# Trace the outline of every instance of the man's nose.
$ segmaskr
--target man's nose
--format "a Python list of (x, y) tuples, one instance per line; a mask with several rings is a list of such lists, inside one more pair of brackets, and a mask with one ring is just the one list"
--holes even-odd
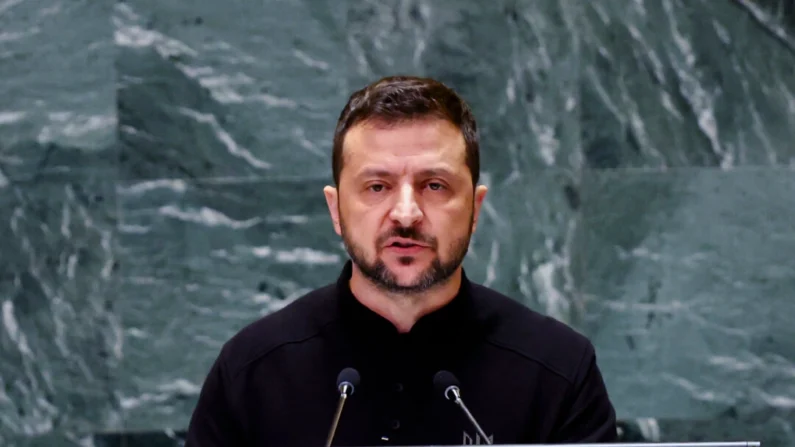
[(423, 215), (422, 211), (415, 197), (415, 193), (414, 188), (410, 185), (401, 185), (398, 191), (398, 195), (397, 200), (390, 213), (390, 218), (397, 222), (403, 227), (410, 227), (414, 225), (422, 219)]

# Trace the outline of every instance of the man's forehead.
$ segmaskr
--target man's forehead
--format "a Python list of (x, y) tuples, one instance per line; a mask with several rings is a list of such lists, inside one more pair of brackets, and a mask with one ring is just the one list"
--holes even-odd
[(353, 173), (356, 177), (367, 178), (377, 177), (378, 178), (384, 178), (408, 175), (416, 177), (446, 177), (450, 178), (460, 176), (463, 171), (462, 167), (452, 166), (446, 163), (438, 163), (430, 165), (409, 163), (399, 164), (396, 163), (391, 165), (387, 163), (377, 164), (372, 163), (361, 166)]
[(389, 122), (379, 119), (367, 119), (359, 122), (352, 126), (348, 131), (349, 134), (358, 132), (370, 136), (388, 135), (394, 133), (408, 132), (416, 135), (437, 134), (441, 133), (450, 135), (461, 134), (460, 129), (453, 123), (445, 119), (433, 117), (422, 118)]
[(425, 177), (452, 177), (461, 176), (468, 172), (464, 156), (445, 156), (445, 150), (423, 153), (417, 153), (407, 156), (371, 152), (358, 154), (352, 153), (346, 163), (350, 174), (356, 177), (391, 177), (402, 176)]
[(402, 165), (409, 163), (444, 165), (449, 169), (458, 167), (466, 161), (466, 145), (460, 130), (450, 123), (442, 120), (435, 120), (386, 126), (370, 125), (366, 124), (358, 125), (351, 129), (345, 139), (343, 154), (346, 164), (358, 167), (371, 164)]

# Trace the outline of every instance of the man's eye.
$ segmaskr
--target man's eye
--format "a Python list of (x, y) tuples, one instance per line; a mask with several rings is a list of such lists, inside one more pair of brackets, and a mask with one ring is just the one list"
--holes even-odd
[(383, 190), (384, 186), (385, 185), (377, 184), (373, 184), (368, 188), (374, 192), (380, 192)]
[(428, 184), (428, 187), (432, 190), (436, 191), (444, 189), (444, 185), (440, 184), (442, 183), (433, 182)]

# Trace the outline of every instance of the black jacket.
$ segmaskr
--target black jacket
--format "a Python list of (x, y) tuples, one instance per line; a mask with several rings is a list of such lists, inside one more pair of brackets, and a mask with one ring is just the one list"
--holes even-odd
[(459, 408), (433, 388), (434, 373), (445, 368), (459, 378), (463, 401), (494, 444), (535, 443), (615, 442), (617, 436), (615, 414), (596, 362), (594, 348), (586, 338), (560, 322), (530, 310), (514, 300), (464, 278), (460, 292), (450, 304), (418, 321), (408, 334), (399, 334), (391, 324), (359, 303), (347, 287), (352, 265), (348, 260), (337, 283), (315, 290), (244, 328), (224, 345), (205, 382), (188, 428), (186, 447), (235, 446), (323, 446), (338, 402), (337, 377), (342, 368), (353, 367), (360, 372), (361, 382), (345, 405), (333, 445), (411, 445), (484, 443)]

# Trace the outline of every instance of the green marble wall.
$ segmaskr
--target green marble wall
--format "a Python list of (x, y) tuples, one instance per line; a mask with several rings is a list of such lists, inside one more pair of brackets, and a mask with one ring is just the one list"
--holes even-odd
[(378, 77), (399, 72), (433, 76), (455, 87), (475, 108), (482, 134), (483, 179), (491, 190), (466, 266), (473, 278), (578, 328), (592, 338), (619, 414), (624, 439), (657, 441), (762, 440), (766, 446), (795, 446), (795, 262), (795, 30), (795, 6), (788, 0), (493, 0), (301, 0), (204, 2), (5, 0), (0, 9), (0, 446), (178, 446), (206, 371), (222, 343), (244, 324), (335, 278), (345, 254), (328, 220), (321, 188), (329, 182), (331, 133), (349, 92)]

